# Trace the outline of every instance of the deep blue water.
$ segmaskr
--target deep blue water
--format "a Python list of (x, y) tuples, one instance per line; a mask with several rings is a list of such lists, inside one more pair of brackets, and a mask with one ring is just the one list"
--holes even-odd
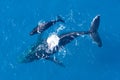
[[(120, 80), (120, 30), (120, 19), (120, 1), (118, 0), (99, 0), (101, 1), (95, 0), (42, 0), (0, 0), (0, 80)], [(83, 37), (85, 38), (80, 37), (76, 39), (69, 44), (65, 46), (66, 53), (65, 57), (61, 59), (61, 55), (60, 58), (66, 66), (67, 67), (63, 68), (49, 61), (43, 60), (41, 60), (26, 64), (22, 64), (18, 62), (18, 58), (23, 52), (25, 50), (32, 44), (36, 41), (37, 37), (37, 35), (33, 36), (29, 36), (29, 32), (35, 27), (40, 20), (44, 21), (48, 21), (52, 19), (55, 19), (57, 15), (59, 15), (63, 16), (66, 21), (65, 25), (64, 23), (65, 28), (64, 30), (59, 32), (58, 34), (64, 33), (70, 31), (80, 31), (89, 29), (90, 24), (92, 20), (97, 14), (101, 14), (101, 19), (99, 31), (103, 43), (103, 47), (101, 48), (98, 47), (94, 44), (89, 36)], [(47, 37), (50, 33), (55, 32), (61, 23), (58, 23), (46, 31), (45, 31), (44, 35)]]

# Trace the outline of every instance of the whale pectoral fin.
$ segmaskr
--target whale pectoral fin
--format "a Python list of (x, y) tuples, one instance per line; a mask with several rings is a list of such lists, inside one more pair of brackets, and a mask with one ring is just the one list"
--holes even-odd
[(54, 63), (59, 65), (63, 67), (65, 67), (65, 65), (60, 61), (56, 58), (54, 57), (48, 57), (44, 59), (48, 60), (54, 62)]

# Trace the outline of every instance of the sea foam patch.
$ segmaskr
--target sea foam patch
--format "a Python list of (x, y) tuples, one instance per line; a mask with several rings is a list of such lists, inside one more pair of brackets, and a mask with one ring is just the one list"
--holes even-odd
[(56, 35), (58, 34), (54, 34), (50, 35), (47, 39), (47, 43), (50, 50), (52, 51), (54, 48), (55, 47), (58, 45), (60, 38)]

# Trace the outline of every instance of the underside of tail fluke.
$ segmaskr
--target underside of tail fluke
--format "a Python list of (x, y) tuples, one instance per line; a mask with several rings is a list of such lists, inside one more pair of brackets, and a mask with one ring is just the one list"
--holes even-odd
[(89, 32), (90, 30), (90, 34), (93, 40), (98, 46), (98, 47), (102, 47), (102, 42), (98, 32), (98, 30), (100, 22), (100, 15), (97, 15), (94, 19), (93, 17), (93, 22), (92, 20), (91, 24)]

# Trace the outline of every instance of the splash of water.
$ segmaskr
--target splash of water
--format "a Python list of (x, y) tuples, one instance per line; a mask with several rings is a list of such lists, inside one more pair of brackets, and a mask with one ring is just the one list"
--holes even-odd
[(60, 24), (60, 26), (57, 30), (57, 34), (58, 33), (66, 28), (64, 25)]
[(65, 58), (65, 57), (67, 53), (67, 51), (63, 46), (59, 51), (58, 55), (56, 55), (62, 57), (60, 58)]
[(76, 23), (75, 19), (74, 18), (74, 12), (75, 11), (71, 10), (70, 11), (66, 16), (66, 22)]
[[(48, 50), (45, 52), (51, 52), (57, 47), (55, 46), (59, 46), (59, 42), (60, 38), (58, 37), (57, 33), (52, 33), (47, 39)], [(64, 47), (60, 47), (62, 48), (59, 48), (59, 53), (55, 56), (58, 56), (62, 58), (64, 58), (65, 57), (67, 52), (66, 51)]]
[(58, 35), (54, 33), (47, 38), (47, 43), (50, 50), (53, 51), (53, 50), (57, 45), (58, 47), (59, 40), (61, 39), (57, 36)]

